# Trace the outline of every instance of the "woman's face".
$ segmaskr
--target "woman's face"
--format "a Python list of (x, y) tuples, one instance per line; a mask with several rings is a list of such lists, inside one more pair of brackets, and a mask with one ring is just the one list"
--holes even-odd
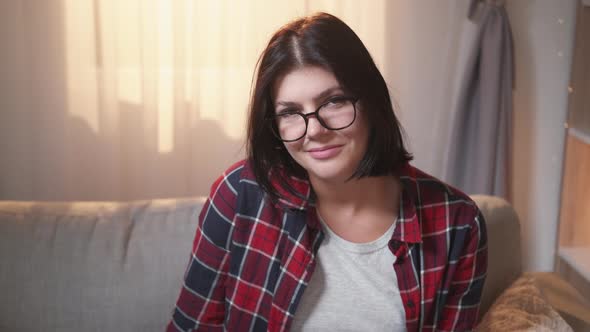
[[(283, 143), (294, 160), (307, 171), (311, 181), (322, 181), (330, 183), (341, 183), (349, 179), (357, 168), (366, 151), (369, 133), (365, 115), (359, 107), (360, 103), (356, 102), (357, 113), (355, 121), (349, 127), (339, 130), (330, 130), (323, 127), (318, 121), (316, 117), (309, 117), (307, 131), (304, 137), (296, 141)], [(279, 78), (273, 88), (273, 97), (275, 112), (296, 111), (306, 114), (316, 111), (320, 106), (340, 96), (350, 96), (345, 93), (333, 73), (317, 66), (306, 66), (294, 70)]]

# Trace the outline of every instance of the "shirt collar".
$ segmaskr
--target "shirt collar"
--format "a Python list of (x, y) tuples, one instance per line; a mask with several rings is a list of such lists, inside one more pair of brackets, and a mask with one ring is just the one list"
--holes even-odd
[(307, 179), (302, 179), (292, 176), (288, 177), (285, 177), (285, 181), (288, 186), (294, 190), (292, 192), (285, 187), (280, 185), (280, 183), (275, 183), (275, 188), (279, 195), (278, 204), (288, 209), (301, 210), (306, 210), (315, 205), (313, 190), (310, 183)]

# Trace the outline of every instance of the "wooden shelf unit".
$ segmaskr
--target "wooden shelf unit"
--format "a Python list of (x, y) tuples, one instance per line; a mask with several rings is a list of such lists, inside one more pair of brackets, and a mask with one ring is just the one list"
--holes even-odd
[(572, 64), (568, 104), (568, 116), (566, 146), (563, 170), (558, 242), (555, 271), (582, 293), (586, 298), (590, 300), (590, 7), (585, 6), (580, 3), (578, 7), (574, 48), (574, 55)]

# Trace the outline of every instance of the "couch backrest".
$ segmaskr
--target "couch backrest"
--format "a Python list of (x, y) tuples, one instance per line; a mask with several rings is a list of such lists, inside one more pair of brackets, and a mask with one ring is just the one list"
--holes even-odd
[(189, 260), (194, 234), (203, 199), (179, 199), (175, 200), (157, 200), (126, 203), (92, 202), (60, 203), (16, 202), (0, 202), (0, 331), (163, 331), (178, 295), (184, 270)]
[[(169, 319), (181, 286), (183, 274), (188, 262), (198, 216), (204, 200), (198, 198), (144, 201), (127, 203), (93, 202), (53, 203), (0, 201), (0, 331), (162, 331)], [(482, 211), (487, 223), (489, 250), (489, 267), (481, 307), (482, 315), (499, 294), (521, 273), (520, 254), (520, 230), (517, 216), (511, 206), (502, 199), (488, 196), (473, 196)]]

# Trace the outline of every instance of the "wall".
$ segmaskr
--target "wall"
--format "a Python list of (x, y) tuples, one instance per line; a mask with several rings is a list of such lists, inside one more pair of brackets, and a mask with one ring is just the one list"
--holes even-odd
[[(522, 222), (524, 266), (526, 270), (552, 270), (554, 265), (564, 142), (569, 74), (571, 63), (575, 18), (576, 0), (555, 1), (551, 0), (508, 1), (506, 5), (514, 38), (516, 76), (514, 95), (512, 173), (511, 200)], [(442, 177), (443, 161), (440, 147), (448, 144), (446, 134), (450, 129), (448, 114), (457, 85), (457, 73), (465, 53), (461, 50), (475, 28), (465, 17), (470, 1), (461, 0), (444, 2), (400, 1), (388, 1), (387, 14), (386, 60), (382, 67), (393, 97), (398, 103), (397, 113), (407, 133), (409, 145), (415, 156), (415, 165), (436, 176)]]
[(523, 251), (525, 270), (553, 270), (556, 241), (565, 132), (564, 125), (566, 117), (568, 86), (572, 56), (576, 5), (578, 1), (572, 0), (563, 1), (537, 0), (535, 1), (507, 1), (507, 7), (513, 30), (515, 49), (516, 71), (516, 87), (514, 91), (514, 136), (512, 201), (522, 221)]

